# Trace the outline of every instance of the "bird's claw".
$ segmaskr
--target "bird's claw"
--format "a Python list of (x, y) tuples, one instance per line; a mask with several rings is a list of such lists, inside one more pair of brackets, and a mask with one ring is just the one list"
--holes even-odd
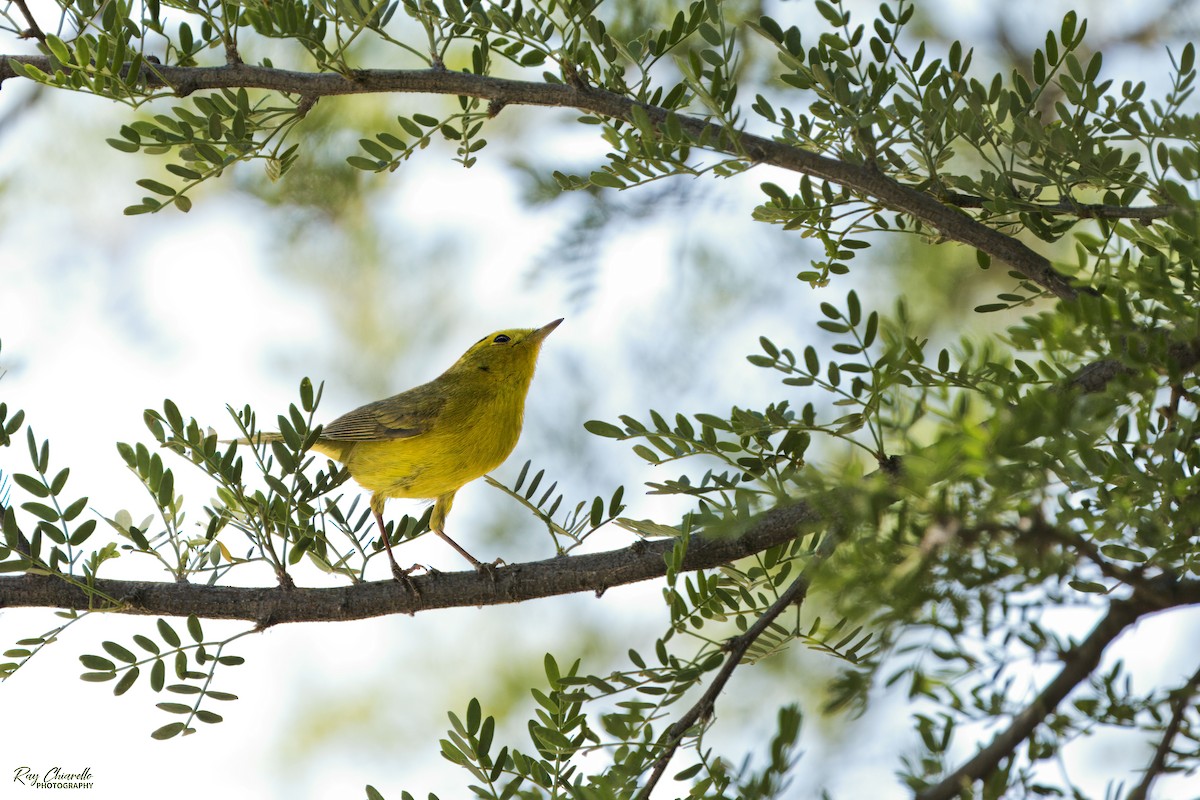
[(494, 583), (496, 578), (495, 571), (497, 567), (506, 566), (506, 562), (502, 558), (498, 558), (491, 562), (475, 562), (476, 571), (481, 574), (486, 574)]
[(412, 572), (420, 568), (425, 568), (421, 565), (415, 564), (407, 569), (400, 568), (394, 561), (392, 564), (392, 572), (394, 580), (404, 585), (408, 591), (415, 595), (420, 596), (421, 592), (413, 581), (411, 575)]

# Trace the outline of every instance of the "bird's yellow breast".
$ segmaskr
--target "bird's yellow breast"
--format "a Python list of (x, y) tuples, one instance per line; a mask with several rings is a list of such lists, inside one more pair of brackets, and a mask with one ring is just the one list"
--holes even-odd
[(515, 448), (522, 427), (524, 392), (499, 391), (480, 395), (461, 397), (447, 403), (430, 430), (415, 436), (378, 441), (339, 441), (319, 440), (313, 449), (345, 464), (352, 477), (365, 489), (388, 498), (435, 498), (456, 490), (499, 466)]

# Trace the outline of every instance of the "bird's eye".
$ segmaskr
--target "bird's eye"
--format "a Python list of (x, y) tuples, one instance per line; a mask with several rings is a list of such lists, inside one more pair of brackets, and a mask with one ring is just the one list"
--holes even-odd
[(494, 343), (506, 343), (511, 340), (509, 336), (504, 334), (500, 334), (495, 336), (493, 340)]

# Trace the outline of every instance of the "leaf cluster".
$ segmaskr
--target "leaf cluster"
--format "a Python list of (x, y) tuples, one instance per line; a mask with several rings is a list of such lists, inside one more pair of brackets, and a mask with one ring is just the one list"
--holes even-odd
[[(105, 641), (101, 645), (107, 656), (87, 654), (79, 656), (81, 664), (90, 671), (80, 675), (84, 681), (100, 683), (115, 680), (113, 694), (119, 696), (129, 691), (139, 679), (143, 668), (148, 666), (150, 688), (156, 693), (167, 692), (192, 698), (190, 702), (160, 702), (155, 706), (166, 713), (182, 716), (183, 720), (164, 724), (151, 734), (152, 738), (161, 740), (194, 733), (193, 720), (213, 725), (224, 720), (220, 714), (201, 707), (205, 700), (222, 702), (236, 700), (237, 695), (212, 689), (211, 685), (217, 666), (237, 666), (244, 663), (242, 656), (222, 654), (227, 644), (247, 634), (241, 633), (220, 642), (205, 642), (202, 624), (195, 615), (187, 617), (186, 626), (191, 643), (186, 645), (173, 627), (163, 618), (156, 621), (157, 640), (141, 634), (133, 635), (136, 651), (117, 642)], [(174, 677), (181, 682), (167, 684), (168, 660), (172, 663)]]

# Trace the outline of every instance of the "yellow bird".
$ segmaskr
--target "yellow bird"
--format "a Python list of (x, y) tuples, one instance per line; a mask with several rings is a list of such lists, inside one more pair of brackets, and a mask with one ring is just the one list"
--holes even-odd
[[(444, 533), (445, 521), (458, 489), (499, 466), (514, 449), (522, 428), (525, 401), (543, 340), (564, 320), (558, 319), (540, 328), (500, 330), (479, 340), (438, 378), (394, 396), (362, 406), (326, 424), (312, 449), (344, 464), (352, 477), (371, 494), (370, 504), (397, 580), (407, 575), (396, 563), (381, 514), (388, 498), (436, 499), (429, 527), (480, 570), (485, 566)], [(255, 436), (261, 443), (279, 439), (279, 433)]]

